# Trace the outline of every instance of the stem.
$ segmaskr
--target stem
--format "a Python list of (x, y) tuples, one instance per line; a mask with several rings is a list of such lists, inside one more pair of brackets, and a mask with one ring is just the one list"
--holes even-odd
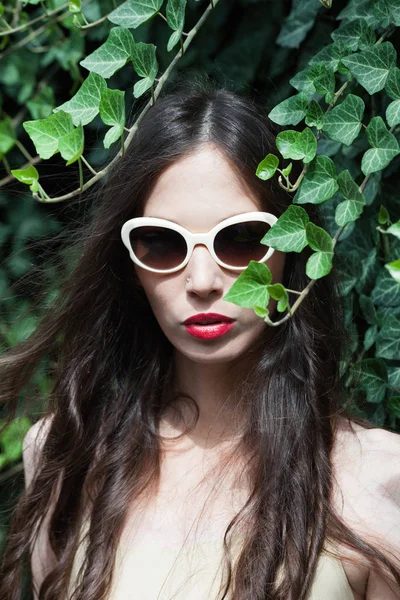
[(11, 171), (9, 163), (5, 155), (4, 157), (3, 155), (2, 159), (1, 159), (4, 165), (6, 171), (8, 175), (11, 175)]
[(124, 135), (122, 132), (121, 139), (121, 155), (123, 156), (125, 153), (124, 136)]
[[(24, 46), (37, 37), (43, 33), (49, 26), (48, 22), (42, 26), (35, 30), (34, 30), (27, 36), (1, 54), (0, 55), (0, 60), (12, 52)], [(67, 18), (72, 14), (68, 11), (54, 19), (51, 20), (55, 23), (57, 23)], [(36, 20), (34, 20), (26, 24), (26, 28), (30, 28)], [(60, 12), (61, 7), (56, 10), (52, 11), (49, 15), (54, 15), (55, 12)], [(9, 33), (10, 32), (0, 33), (0, 37)], [(87, 4), (87, 2), (83, 4)]]
[(301, 292), (294, 292), (299, 294), (299, 298), (295, 302), (292, 307), (288, 307), (288, 312), (283, 318), (278, 321), (272, 322), (267, 315), (264, 319), (264, 321), (271, 326), (275, 327), (280, 325), (287, 321), (291, 318), (307, 295), (317, 280), (311, 280), (304, 290)]
[(95, 175), (97, 175), (97, 171), (93, 168), (85, 158), (82, 154), (81, 159), (83, 162), (91, 172)]
[[(105, 21), (108, 17), (108, 15), (106, 15), (94, 22), (90, 23), (89, 24), (85, 17), (85, 20), (87, 24), (83, 25), (76, 25), (76, 27), (82, 30), (85, 30), (96, 26), (100, 24)], [(83, 13), (81, 13), (83, 17), (84, 17)]]
[(40, 183), (39, 186), (39, 190), (42, 200), (42, 202), (46, 202), (50, 199), (49, 197), (41, 185)]
[(1, 32), (0, 34), (1, 36), (8, 35), (12, 32), (12, 28), (2, 16), (0, 19), (0, 22), (6, 27), (7, 31), (5, 32)]
[[(107, 166), (86, 182), (83, 186), (82, 191), (86, 191), (111, 171), (117, 164), (122, 154), (122, 149), (111, 161)], [(175, 56), (168, 67), (160, 78), (154, 92), (154, 100), (156, 101), (162, 89), (175, 67), (181, 56), (180, 50)], [(183, 45), (185, 52), (194, 38), (210, 14), (212, 9), (208, 6), (189, 34)], [(131, 128), (130, 132), (125, 141), (125, 150), (128, 148), (133, 138), (142, 119), (153, 104), (151, 98), (147, 103)], [(72, 198), (81, 192), (80, 188), (58, 197), (49, 198), (48, 202), (57, 203)], [(214, 0), (214, 7), (217, 3), (221, 0)], [(36, 194), (35, 198), (38, 199)]]
[[(288, 192), (292, 191), (291, 190), (291, 187), (285, 185), (282, 180), (282, 175), (279, 175), (278, 179), (278, 183), (281, 188)], [(287, 179), (287, 183), (289, 184), (289, 182)]]
[(15, 142), (16, 145), (28, 161), (32, 161), (33, 158), (20, 141), (16, 139)]
[[(268, 316), (264, 318), (264, 321), (271, 326), (275, 327), (281, 325), (292, 317), (294, 313), (303, 301), (317, 280), (311, 280), (304, 289), (300, 292), (293, 290), (286, 289), (286, 291), (300, 295), (295, 302), (292, 307), (288, 306), (288, 313), (283, 318), (278, 321), (274, 322), (270, 320)], [(337, 241), (345, 226), (341, 226), (336, 233), (333, 239), (333, 249), (337, 242)]]
[(49, 15), (46, 7), (43, 1), (41, 1), (40, 4), (44, 12), (46, 17), (50, 16)]
[(5, 32), (0, 32), (0, 37), (7, 35), (13, 34), (21, 31), (44, 19), (48, 18), (62, 11), (68, 7), (69, 3), (67, 3), (57, 8), (50, 12), (48, 12), (38, 17), (23, 25), (13, 28)]
[(158, 12), (157, 15), (161, 17), (164, 21), (168, 23), (167, 18), (160, 12)]
[(381, 233), (381, 238), (383, 246), (384, 254), (384, 258), (386, 263), (389, 259), (390, 255), (390, 248), (389, 237), (386, 235), (382, 235)]
[(83, 171), (81, 158), (78, 158), (79, 174), (79, 178), (81, 194), (83, 191)]
[(85, 27), (87, 28), (91, 26), (91, 25), (87, 20), (83, 12), (81, 10), (81, 16), (84, 21), (85, 25), (81, 27)]
[(299, 291), (286, 288), (285, 288), (287, 292), (299, 295), (301, 295), (301, 291), (300, 293)]
[(302, 171), (297, 180), (290, 188), (290, 191), (296, 191), (300, 185), (300, 184), (306, 173), (308, 169), (308, 164), (305, 164)]

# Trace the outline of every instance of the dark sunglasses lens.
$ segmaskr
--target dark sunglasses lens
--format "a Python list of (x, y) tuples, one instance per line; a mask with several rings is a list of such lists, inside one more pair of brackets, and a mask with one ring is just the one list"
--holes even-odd
[(270, 228), (270, 225), (261, 221), (249, 221), (231, 225), (224, 228), (217, 234), (214, 243), (214, 249), (216, 254), (221, 261), (228, 265), (238, 267), (246, 267), (251, 260), (258, 261), (262, 259), (266, 254), (268, 250), (268, 246), (259, 242), (266, 234)]
[(182, 263), (186, 256), (187, 252), (187, 246), (185, 240), (181, 234), (166, 227), (142, 226), (133, 229), (130, 234), (130, 240), (133, 252), (140, 261), (147, 266), (159, 270), (167, 270), (176, 267)]

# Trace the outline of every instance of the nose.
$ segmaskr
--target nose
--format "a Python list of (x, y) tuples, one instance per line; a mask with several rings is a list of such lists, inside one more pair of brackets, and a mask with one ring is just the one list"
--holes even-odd
[(185, 277), (185, 280), (190, 277), (190, 283), (188, 284), (188, 290), (201, 296), (206, 297), (212, 292), (223, 292), (223, 268), (216, 263), (206, 246), (202, 244), (198, 244), (194, 248), (190, 259), (184, 270), (183, 276)]

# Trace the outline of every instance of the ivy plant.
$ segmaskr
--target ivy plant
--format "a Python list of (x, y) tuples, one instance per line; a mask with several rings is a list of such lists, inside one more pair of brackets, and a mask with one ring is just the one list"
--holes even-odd
[[(300, 252), (308, 246), (312, 251), (305, 268), (309, 282), (304, 290), (289, 290), (274, 281), (267, 265), (252, 261), (223, 299), (251, 309), (271, 327), (277, 327), (292, 317), (313, 285), (333, 269), (339, 270), (346, 304), (346, 320), (354, 342), (341, 366), (351, 397), (363, 400), (353, 407), (376, 422), (396, 428), (400, 414), (400, 209), (398, 190), (392, 180), (399, 166), (400, 80), (396, 44), (400, 23), (400, 8), (397, 0), (349, 0), (336, 12), (335, 0), (297, 0), (282, 17), (276, 39), (276, 54), (270, 76), (286, 77), (279, 66), (279, 56), (286, 64), (295, 60), (294, 48), (300, 48), (299, 59), (292, 74), (270, 97), (276, 99), (268, 115), (272, 121), (284, 128), (276, 137), (276, 151), (265, 156), (255, 172), (262, 181), (274, 178), (292, 197), (292, 203), (263, 239), (264, 244), (284, 252)], [(26, 103), (31, 118), (11, 118), (5, 111), (0, 121), (0, 157), (6, 171), (5, 182), (12, 178), (26, 185), (36, 202), (45, 205), (56, 205), (78, 196), (104, 178), (131, 143), (141, 116), (155, 103), (167, 79), (178, 69), (184, 67), (189, 52), (206, 25), (218, 32), (230, 9), (225, 0), (133, 0), (90, 3), (80, 0), (42, 2), (28, 0), (0, 8), (1, 59), (5, 61), (7, 84), (19, 104)], [(270, 43), (271, 31), (257, 28), (256, 35), (244, 16), (241, 37), (236, 49), (220, 50), (220, 61), (247, 85), (262, 70), (263, 44)], [(31, 69), (54, 63), (74, 77), (70, 97), (56, 104), (50, 76), (35, 90), (35, 79), (27, 74), (22, 86), (19, 80), (26, 49), (36, 39)], [(61, 194), (49, 191), (46, 178), (41, 176), (47, 160), (61, 159), (77, 175), (73, 190)], [(101, 142), (108, 160), (100, 169), (90, 155), (94, 124), (101, 124)], [(324, 229), (311, 222), (307, 212), (307, 204), (319, 204), (327, 222)], [(143, 110), (129, 127), (126, 120), (133, 102), (141, 98)], [(164, 28), (162, 36), (148, 40), (149, 25), (157, 20)], [(321, 17), (330, 32), (330, 39), (313, 37)], [(272, 321), (268, 306), (270, 298), (276, 300), (279, 317)], [(11, 168), (8, 157), (18, 155), (22, 159)], [(295, 161), (300, 162), (300, 175), (293, 179)], [(256, 2), (241, 2), (249, 13)], [(306, 51), (301, 50), (305, 38), (310, 42)], [(41, 45), (47, 49), (40, 61)], [(194, 60), (203, 60), (199, 51)]]

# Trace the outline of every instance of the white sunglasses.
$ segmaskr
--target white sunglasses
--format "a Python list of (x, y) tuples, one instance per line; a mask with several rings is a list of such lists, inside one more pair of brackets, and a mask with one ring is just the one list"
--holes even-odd
[(278, 218), (270, 213), (257, 211), (244, 213), (225, 219), (206, 233), (194, 233), (175, 223), (164, 219), (153, 217), (138, 217), (126, 221), (121, 228), (121, 238), (129, 253), (131, 260), (140, 267), (156, 273), (173, 273), (183, 268), (189, 261), (196, 244), (204, 244), (214, 259), (220, 266), (231, 270), (240, 271), (246, 269), (250, 261), (263, 262), (270, 258), (275, 250), (260, 242)]

